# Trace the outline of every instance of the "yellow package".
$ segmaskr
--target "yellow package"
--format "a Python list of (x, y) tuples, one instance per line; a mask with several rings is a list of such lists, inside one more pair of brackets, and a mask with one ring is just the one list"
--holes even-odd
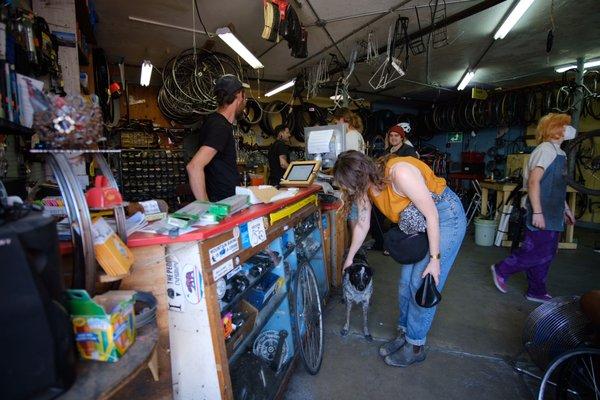
[(100, 265), (107, 274), (113, 276), (118, 276), (127, 274), (134, 261), (134, 256), (127, 246), (123, 242), (103, 218), (99, 218), (92, 223), (92, 231), (95, 254), (97, 260)]
[(85, 290), (72, 289), (67, 291), (69, 311), (71, 315), (76, 345), (82, 359), (115, 362), (122, 357), (135, 340), (135, 317), (133, 308), (134, 302), (134, 291), (110, 291), (102, 295), (97, 296), (91, 299)]

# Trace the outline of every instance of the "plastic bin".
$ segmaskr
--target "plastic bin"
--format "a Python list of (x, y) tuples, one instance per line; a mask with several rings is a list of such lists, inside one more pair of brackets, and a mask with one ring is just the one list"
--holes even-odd
[(492, 246), (494, 242), (496, 231), (499, 223), (495, 220), (490, 220), (478, 218), (475, 218), (474, 222), (475, 228), (475, 243), (480, 246)]

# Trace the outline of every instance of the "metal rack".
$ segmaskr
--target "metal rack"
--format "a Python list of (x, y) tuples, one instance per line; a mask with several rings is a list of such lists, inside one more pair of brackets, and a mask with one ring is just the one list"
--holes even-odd
[[(70, 150), (31, 150), (32, 153), (44, 154), (61, 191), (64, 201), (71, 228), (71, 237), (73, 248), (73, 260), (74, 264), (73, 281), (73, 286), (85, 288), (89, 293), (93, 295), (98, 277), (98, 266), (95, 256), (91, 229), (92, 223), (89, 209), (87, 205), (84, 193), (78, 181), (74, 170), (68, 158), (69, 154), (78, 154), (92, 158), (95, 164), (107, 179), (110, 186), (116, 188), (118, 187), (111, 170), (102, 153), (119, 151), (85, 150), (80, 151)], [(126, 244), (127, 238), (125, 226), (125, 214), (123, 205), (106, 209), (113, 211), (117, 226), (117, 233)]]

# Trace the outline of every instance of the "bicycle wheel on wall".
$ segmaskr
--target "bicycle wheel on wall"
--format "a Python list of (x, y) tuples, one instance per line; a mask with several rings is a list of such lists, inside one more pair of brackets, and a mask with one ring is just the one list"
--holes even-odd
[(567, 150), (568, 160), (567, 183), (577, 191), (589, 195), (597, 196), (600, 195), (600, 152), (598, 149), (600, 145), (600, 129), (585, 133), (579, 133), (577, 137), (571, 141)]
[(306, 369), (310, 374), (315, 375), (319, 372), (323, 358), (323, 326), (321, 302), (315, 275), (309, 264), (305, 263), (299, 266), (298, 276), (295, 283), (294, 297), (294, 320), (293, 327), (296, 339), (300, 348), (300, 352), (303, 363)]

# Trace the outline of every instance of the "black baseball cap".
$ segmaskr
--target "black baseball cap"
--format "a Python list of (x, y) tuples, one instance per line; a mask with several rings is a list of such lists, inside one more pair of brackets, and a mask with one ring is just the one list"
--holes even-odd
[(241, 82), (239, 78), (232, 74), (225, 74), (218, 78), (215, 84), (214, 92), (220, 91), (224, 91), (228, 95), (234, 94), (243, 88), (251, 88), (248, 84)]

